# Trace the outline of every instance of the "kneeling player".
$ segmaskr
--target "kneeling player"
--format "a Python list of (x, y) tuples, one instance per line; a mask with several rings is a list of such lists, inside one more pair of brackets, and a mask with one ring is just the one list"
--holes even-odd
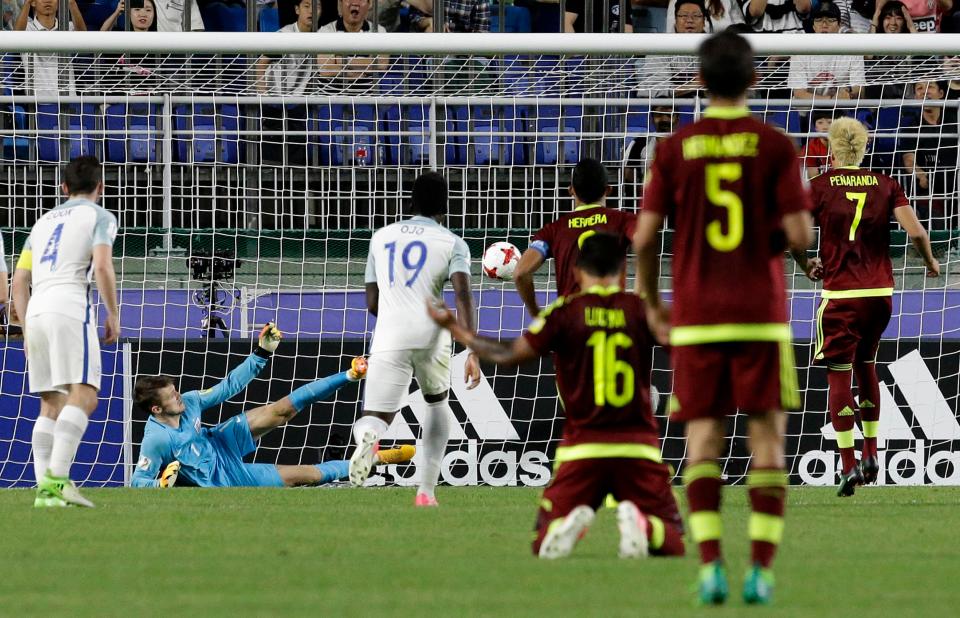
[(661, 461), (658, 426), (650, 406), (650, 379), (653, 338), (646, 324), (644, 306), (639, 297), (618, 288), (626, 257), (616, 236), (600, 231), (584, 240), (575, 266), (582, 292), (559, 299), (541, 313), (522, 337), (506, 343), (478, 336), (458, 323), (451, 312), (441, 305), (429, 307), (432, 318), (485, 360), (504, 365), (515, 365), (553, 352), (560, 398), (565, 404), (566, 421), (562, 441), (556, 452), (556, 473), (541, 502), (533, 551), (544, 559), (566, 557), (594, 519), (594, 512), (609, 493), (619, 500), (620, 557), (640, 557), (648, 555), (683, 555), (682, 524), (671, 488), (669, 468)]
[[(853, 496), (856, 485), (875, 482), (878, 476), (877, 438), (880, 413), (880, 394), (875, 362), (880, 339), (891, 317), (894, 282), (890, 252), (891, 214), (906, 231), (925, 263), (928, 277), (939, 276), (939, 264), (933, 254), (927, 233), (911, 208), (902, 188), (890, 177), (858, 167), (864, 157), (868, 136), (866, 128), (854, 118), (842, 118), (835, 121), (828, 132), (833, 168), (810, 182), (814, 203), (814, 215), (820, 228), (820, 258), (807, 261), (804, 251), (793, 254), (811, 279), (823, 279), (822, 300), (817, 313), (817, 347), (814, 354), (815, 362), (826, 364), (828, 369), (829, 411), (842, 461), (838, 497)], [(854, 452), (855, 411), (859, 408), (864, 438), (861, 464), (857, 465)], [(854, 401), (851, 384), (853, 374), (857, 380), (859, 405)]]
[[(256, 440), (271, 430), (288, 422), (304, 407), (328, 397), (348, 383), (360, 380), (367, 372), (364, 358), (354, 358), (350, 370), (302, 386), (281, 400), (235, 416), (214, 427), (202, 428), (200, 416), (203, 410), (220, 404), (241, 392), (259, 374), (278, 345), (281, 335), (273, 324), (264, 326), (257, 349), (222, 382), (210, 389), (180, 394), (169, 376), (143, 377), (137, 380), (134, 397), (137, 405), (151, 414), (145, 429), (139, 460), (131, 482), (133, 487), (172, 487), (180, 474), (193, 484), (203, 487), (261, 486), (276, 487), (320, 484), (346, 478), (349, 463), (344, 460), (311, 465), (247, 464), (241, 459), (256, 449)], [(414, 452), (412, 445), (377, 453), (379, 463), (398, 463), (412, 459)], [(160, 470), (165, 471), (159, 480), (157, 476)]]

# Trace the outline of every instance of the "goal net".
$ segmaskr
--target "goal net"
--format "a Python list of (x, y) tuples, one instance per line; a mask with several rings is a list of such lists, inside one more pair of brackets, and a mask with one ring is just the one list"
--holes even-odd
[[(483, 277), (478, 262), (486, 245), (505, 239), (525, 250), (533, 232), (573, 207), (567, 192), (571, 167), (585, 155), (601, 159), (609, 167), (613, 205), (635, 212), (656, 140), (699, 117), (709, 103), (696, 85), (695, 38), (679, 35), (461, 35), (344, 37), (261, 35), (118, 34), (80, 39), (81, 33), (52, 33), (27, 39), (5, 32), (0, 45), (0, 220), (10, 269), (33, 222), (60, 200), (59, 166), (74, 156), (95, 153), (105, 164), (103, 205), (117, 216), (121, 228), (115, 248), (123, 342), (104, 351), (102, 400), (83, 441), (72, 475), (86, 485), (123, 485), (136, 466), (146, 415), (131, 404), (134, 377), (162, 373), (175, 377), (182, 392), (214, 386), (250, 352), (260, 325), (273, 320), (286, 335), (268, 368), (234, 399), (203, 414), (209, 425), (284, 396), (301, 383), (339, 371), (367, 350), (374, 321), (365, 308), (363, 275), (371, 232), (403, 216), (412, 180), (425, 169), (440, 169), (450, 181), (449, 227), (467, 240), (473, 259), (473, 279), (481, 333), (500, 338), (518, 337), (529, 320), (512, 284)], [(872, 133), (867, 166), (898, 178), (931, 236), (944, 275), (929, 280), (902, 230), (891, 235), (896, 284), (894, 314), (880, 347), (882, 483), (959, 483), (960, 315), (957, 99), (960, 94), (960, 41), (946, 36), (918, 43), (864, 35), (824, 46), (822, 37), (793, 37), (792, 48), (755, 36), (759, 80), (749, 104), (755, 114), (793, 137), (812, 176), (827, 166), (824, 129), (835, 116), (856, 116)], [(511, 370), (486, 366), (482, 387), (468, 392), (462, 387), (463, 354), (453, 358), (452, 405), (457, 420), (440, 480), (451, 484), (544, 485), (563, 422), (549, 358)], [(828, 421), (825, 370), (810, 367), (818, 292), (788, 261), (789, 300), (804, 409), (789, 416), (788, 465), (794, 483), (832, 484), (838, 455)], [(260, 440), (254, 461), (284, 464), (311, 463), (348, 456), (351, 424), (360, 412), (361, 388), (350, 385)], [(29, 436), (40, 402), (27, 392), (24, 355), (13, 324), (0, 351), (0, 486), (33, 485)], [(664, 415), (672, 381), (666, 353), (655, 352), (653, 374), (665, 457), (679, 470), (685, 452), (681, 429)], [(416, 385), (385, 441), (415, 442), (426, 410)], [(733, 417), (725, 472), (730, 483), (741, 481), (749, 460), (743, 416)], [(416, 481), (416, 465), (390, 466), (374, 483), (407, 484)], [(535, 278), (542, 303), (556, 295), (551, 262)], [(670, 288), (671, 234), (663, 235), (663, 287)]]

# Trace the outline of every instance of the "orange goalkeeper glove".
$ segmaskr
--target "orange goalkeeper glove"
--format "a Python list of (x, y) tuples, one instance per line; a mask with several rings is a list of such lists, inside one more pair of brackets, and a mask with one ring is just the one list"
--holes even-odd
[(177, 480), (181, 466), (180, 461), (173, 461), (164, 468), (159, 481), (159, 488), (170, 488), (174, 486)]
[(283, 335), (273, 322), (267, 322), (259, 333), (258, 347), (254, 352), (258, 355), (264, 358), (270, 358), (279, 345)]

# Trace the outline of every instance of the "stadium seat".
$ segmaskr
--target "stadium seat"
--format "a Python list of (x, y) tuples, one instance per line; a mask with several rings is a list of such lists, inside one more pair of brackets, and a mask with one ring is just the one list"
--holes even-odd
[[(88, 130), (92, 135), (96, 130), (97, 116), (93, 105), (59, 107), (55, 104), (38, 104), (36, 114), (36, 128), (41, 131), (69, 131), (61, 136), (47, 134), (37, 136), (37, 157), (39, 161), (58, 163), (65, 158), (67, 160), (85, 155), (97, 155), (94, 139), (85, 134)], [(61, 157), (61, 143), (65, 143), (64, 149)]]
[[(106, 2), (102, 3), (83, 4), (79, 6), (83, 17), (88, 31), (99, 31), (102, 26), (116, 9), (117, 2)], [(118, 18), (117, 22), (114, 27), (115, 31), (124, 29), (124, 16), (122, 13)]]
[(200, 5), (200, 10), (206, 31), (217, 32), (246, 32), (246, 8), (242, 5), (219, 2), (208, 2)]
[(240, 141), (239, 132), (240, 118), (238, 105), (224, 105), (219, 108), (218, 117), (222, 134), (219, 140), (221, 157), (221, 162), (228, 164), (237, 164), (241, 162), (242, 153), (239, 147)]
[(583, 108), (578, 106), (565, 106), (561, 112), (560, 106), (543, 106), (538, 109), (535, 121), (538, 133), (561, 133), (561, 135), (538, 135), (535, 144), (535, 162), (539, 165), (574, 164), (580, 159), (580, 135), (582, 128)]
[(279, 10), (275, 7), (263, 7), (260, 12), (258, 19), (258, 28), (260, 32), (277, 32), (280, 28)]
[[(532, 32), (532, 20), (530, 11), (525, 8), (508, 4), (505, 8), (505, 27), (503, 31), (509, 33), (523, 33)], [(500, 32), (499, 16), (499, 4), (491, 4), (490, 9), (490, 18), (491, 22), (490, 27), (490, 32)]]
[(526, 163), (526, 154), (524, 146), (524, 138), (517, 138), (515, 133), (525, 131), (525, 114), (520, 107), (512, 106), (500, 106), (476, 105), (469, 108), (455, 108), (457, 131), (469, 131), (469, 145), (473, 160), (461, 161), (461, 164), (492, 165), (521, 165)]
[(531, 16), (531, 28), (532, 32), (543, 32), (548, 33), (561, 32), (561, 21), (559, 3), (547, 3), (532, 1), (528, 1), (524, 3), (528, 6)]
[(108, 135), (106, 141), (106, 161), (121, 163), (131, 162), (138, 163), (151, 163), (157, 161), (157, 143), (158, 119), (156, 106), (141, 104), (126, 105), (122, 104), (112, 104), (107, 106), (106, 119), (106, 127), (108, 131), (122, 131), (121, 134)]

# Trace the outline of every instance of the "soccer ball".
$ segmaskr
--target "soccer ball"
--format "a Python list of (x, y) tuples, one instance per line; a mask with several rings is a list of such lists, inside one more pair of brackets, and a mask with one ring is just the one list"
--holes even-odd
[(482, 261), (483, 272), (489, 277), (494, 279), (509, 280), (513, 278), (513, 274), (520, 259), (520, 251), (516, 246), (508, 242), (502, 241), (494, 243), (488, 247), (484, 253)]

